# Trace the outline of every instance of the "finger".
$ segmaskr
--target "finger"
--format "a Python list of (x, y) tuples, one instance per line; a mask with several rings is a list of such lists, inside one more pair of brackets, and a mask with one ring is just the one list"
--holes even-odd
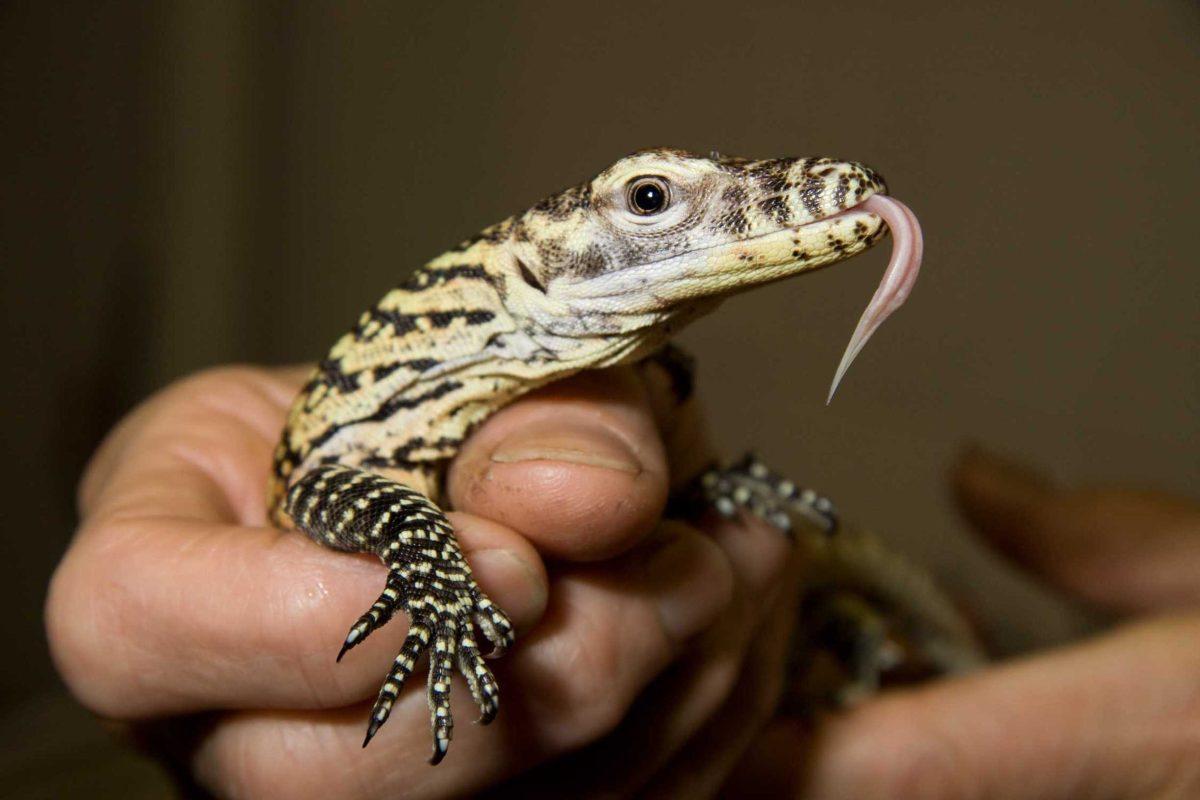
[[(330, 552), (297, 535), (264, 527), (264, 479), (285, 408), (298, 377), (244, 368), (209, 372), (168, 389), (134, 414), (105, 445), (80, 494), (88, 519), (52, 579), (46, 611), (49, 640), (61, 672), (85, 704), (102, 714), (123, 718), (214, 707), (337, 706), (375, 693), (405, 629), (401, 623), (363, 646), (363, 654), (336, 668), (334, 658), (349, 626), (385, 584), (385, 571), (375, 558)], [(482, 587), (524, 627), (532, 625), (545, 606), (545, 570), (532, 547), (508, 528), (467, 516), (459, 516), (460, 540)]]
[[(758, 669), (783, 673), (782, 659), (774, 646), (790, 641), (787, 630), (764, 629), (764, 619), (781, 605), (794, 606), (797, 555), (778, 531), (758, 521), (737, 522), (716, 518), (708, 533), (731, 565), (734, 581), (734, 596), (718, 618), (667, 670), (643, 690), (615, 730), (583, 750), (556, 759), (505, 788), (504, 796), (552, 796), (576, 775), (591, 775), (589, 794), (580, 789), (580, 796), (628, 796), (649, 780), (701, 731), (711, 729), (715, 713), (729, 718), (717, 726), (724, 730), (740, 729), (741, 717), (735, 711), (719, 711), (731, 693), (747, 658), (763, 664)], [(748, 719), (759, 706), (745, 701), (748, 689), (743, 688), (737, 705)], [(784, 614), (789, 626), (795, 615)]]
[(282, 429), (287, 406), (302, 381), (300, 369), (266, 370), (247, 367), (229, 367), (206, 371), (170, 386), (141, 405), (107, 437), (85, 472), (79, 491), (80, 516), (90, 523), (157, 516), (213, 522), (258, 525), (265, 523), (265, 481), (269, 472), (271, 455)]
[[(811, 745), (798, 796), (817, 798), (944, 798), (985, 797), (997, 800), (1084, 800), (1088, 798), (1193, 797), (1200, 793), (1200, 654), (1200, 616), (1162, 619), (1131, 627), (1094, 641), (952, 681), (880, 699), (828, 724)], [(779, 772), (795, 774), (800, 752), (792, 751), (792, 765), (777, 764)]]
[[(794, 576), (787, 578), (789, 563), (798, 555), (778, 530), (749, 515), (731, 521), (712, 513), (695, 522), (720, 546), (734, 572), (734, 598), (720, 618), (638, 701), (616, 731), (580, 753), (553, 762), (505, 790), (510, 794), (551, 794), (573, 775), (590, 774), (595, 793), (623, 796), (649, 779), (708, 723), (732, 690), (751, 644), (760, 641), (763, 618), (777, 593), (794, 586)], [(692, 392), (681, 397), (677, 378), (655, 358), (637, 365), (657, 426), (666, 446), (673, 490), (683, 487), (715, 461), (698, 397)]]
[[(698, 632), (707, 628), (728, 602), (733, 583), (724, 559), (706, 536), (681, 524), (667, 524), (649, 543), (603, 569), (581, 566), (567, 570), (553, 582), (550, 605), (543, 623), (497, 666), (505, 694), (503, 711), (489, 727), (457, 726), (445, 769), (423, 771), (429, 736), (423, 690), (404, 690), (387, 727), (365, 751), (360, 748), (366, 708), (294, 714), (247, 712), (233, 715), (215, 729), (197, 753), (197, 771), (219, 796), (237, 787), (246, 796), (326, 797), (344, 792), (348, 774), (363, 797), (459, 796), (595, 739), (615, 726), (636, 696)], [(415, 782), (407, 765), (423, 770)], [(465, 687), (456, 684), (455, 692), (462, 698)]]
[[(48, 635), (59, 671), (82, 703), (101, 715), (123, 719), (214, 708), (275, 707), (315, 708), (341, 706), (375, 694), (407, 630), (406, 620), (385, 627), (339, 664), (334, 660), (349, 627), (385, 586), (386, 569), (373, 557), (331, 552), (292, 532), (154, 518), (110, 524), (111, 528), (80, 537), (55, 572), (47, 602)], [(452, 515), (461, 546), (481, 587), (511, 616), (519, 631), (529, 629), (544, 610), (547, 592), (544, 568), (530, 543), (503, 526), (463, 514)]]
[(648, 544), (601, 568), (576, 568), (554, 583), (555, 595), (542, 625), (528, 637), (518, 665), (524, 670), (522, 710), (544, 721), (543, 736), (557, 752), (577, 748), (612, 730), (623, 718), (634, 700), (695, 636), (713, 626), (733, 601), (736, 579), (727, 558), (709, 536), (686, 524), (665, 521)]
[(956, 502), (968, 520), (1008, 556), (1064, 589), (1092, 603), (1118, 612), (1131, 612), (1193, 608), (1200, 604), (1200, 506), (1162, 494), (1118, 489), (1062, 489), (1025, 467), (1005, 461), (976, 448), (964, 452), (951, 473)]
[(581, 561), (604, 559), (625, 551), (652, 532), (665, 503), (667, 491), (667, 463), (646, 394), (632, 367), (584, 373), (535, 392), (492, 416), (470, 437), (448, 473), (448, 490), (453, 506), (502, 522), (531, 540), (543, 554), (558, 558)]
[(786, 677), (785, 665), (796, 613), (796, 595), (780, 594), (775, 598), (763, 629), (755, 639), (742, 665), (736, 685), (713, 716), (657, 774), (640, 795), (647, 798), (699, 798), (716, 796), (746, 750), (751, 747), (777, 707)]
[(735, 581), (734, 597), (717, 624), (705, 632), (681, 663), (661, 681), (671, 687), (666, 692), (648, 694), (638, 715), (625, 722), (626, 733), (619, 747), (610, 749), (610, 769), (641, 763), (643, 777), (657, 773), (670, 760), (686, 762), (691, 759), (675, 757), (682, 748), (700, 748), (696, 734), (713, 729), (732, 731), (740, 726), (738, 705), (747, 719), (756, 715), (765, 697), (755, 694), (760, 704), (745, 702), (751, 693), (760, 690), (759, 677), (784, 673), (783, 654), (794, 624), (798, 574), (802, 556), (778, 530), (756, 519), (729, 520), (709, 519), (707, 531), (730, 562)]

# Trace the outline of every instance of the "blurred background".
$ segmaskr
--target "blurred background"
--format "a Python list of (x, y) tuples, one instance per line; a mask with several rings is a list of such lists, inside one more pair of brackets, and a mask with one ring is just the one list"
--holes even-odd
[(720, 440), (732, 455), (752, 442), (768, 461), (829, 494), (851, 516), (936, 570), (970, 603), (1003, 653), (1044, 646), (1081, 634), (1096, 622), (1050, 596), (975, 544), (948, 502), (943, 470), (967, 439), (1040, 464), (1066, 482), (1125, 482), (1198, 495), (1200, 273), (1197, 256), (1200, 15), (1196, 2), (859, 2), (574, 4), (6, 3), (0, 6), (0, 138), (0, 273), (8, 365), (0, 405), (4, 460), (2, 630), (9, 649), (0, 664), (0, 796), (164, 796), (168, 785), (151, 765), (110, 745), (99, 725), (66, 697), (49, 663), (40, 617), (47, 579), (75, 526), (73, 487), (89, 453), (114, 421), (147, 394), (189, 371), (229, 361), (294, 362), (315, 359), (385, 290), (453, 243), (638, 148), (660, 144), (749, 156), (832, 155), (876, 165), (924, 223), (927, 257), (915, 295), (863, 352), (830, 408), (822, 402), (839, 355), (886, 264), (888, 246), (834, 269), (735, 299), (682, 337), (701, 359), (701, 386)]

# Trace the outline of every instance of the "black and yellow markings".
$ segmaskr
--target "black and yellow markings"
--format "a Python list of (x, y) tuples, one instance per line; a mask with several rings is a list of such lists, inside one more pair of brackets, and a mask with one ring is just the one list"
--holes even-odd
[(455, 264), (434, 269), (428, 267), (415, 271), (413, 275), (399, 287), (406, 292), (417, 293), (440, 287), (450, 281), (466, 279), (490, 282), (494, 277), (483, 264), (478, 263), (472, 264)]
[(362, 315), (353, 333), (356, 339), (363, 342), (372, 341), (381, 336), (389, 337), (403, 337), (411, 333), (445, 329), (460, 320), (467, 325), (481, 325), (492, 321), (496, 317), (493, 309), (479, 308), (473, 309), (453, 308), (439, 309), (414, 313), (377, 306)]
[[(446, 754), (453, 728), (449, 696), (453, 669), (462, 673), (486, 723), (498, 713), (499, 689), (474, 637), (477, 629), (497, 653), (513, 642), (510, 620), (479, 589), (456, 541), (452, 525), (435, 502), (443, 487), (445, 467), (473, 426), (523, 392), (574, 371), (634, 356), (671, 335), (677, 322), (664, 306), (662, 321), (648, 327), (642, 314), (630, 315), (631, 330), (611, 332), (623, 299), (636, 306), (647, 298), (613, 296), (617, 312), (605, 312), (601, 334), (550, 336), (524, 304), (552, 302), (557, 278), (604, 280), (610, 272), (719, 243), (736, 243), (725, 265), (711, 258), (713, 269), (727, 267), (731, 276), (750, 273), (744, 265), (767, 255), (743, 244), (760, 235), (820, 219), (880, 187), (871, 170), (829, 159), (752, 160), (718, 156), (711, 160), (667, 149), (642, 152), (603, 171), (594, 181), (573, 186), (484, 231), (422, 267), (363, 314), (314, 371), (291, 410), (283, 439), (275, 454), (271, 494), (274, 520), (295, 525), (316, 541), (340, 550), (375, 553), (390, 571), (383, 591), (347, 633), (338, 659), (402, 610), (410, 619), (410, 629), (371, 710), (365, 744), (379, 731), (423, 655), (429, 658), (428, 696), (434, 740), (433, 763)], [(696, 167), (696, 180), (713, 189), (668, 230), (652, 235), (590, 238), (594, 217), (611, 205), (607, 181), (623, 179), (621, 169), (641, 168), (640, 158), (667, 172)], [(756, 461), (709, 474), (705, 501), (724, 513), (746, 509), (778, 524), (795, 512), (837, 523), (826, 501), (776, 476)], [(884, 225), (871, 232), (859, 221), (850, 242), (834, 236), (825, 244), (796, 236), (791, 257), (797, 262), (826, 263), (849, 254), (886, 233)], [(690, 394), (690, 379), (671, 373), (677, 394)], [(540, 293), (508, 292), (523, 276)], [(587, 316), (566, 304), (546, 313)], [(643, 288), (657, 301), (653, 284)], [(569, 330), (591, 331), (586, 324)]]
[(433, 762), (440, 761), (449, 746), (453, 724), (450, 712), (450, 676), (456, 660), (481, 711), (481, 720), (490, 721), (498, 709), (498, 687), (471, 634), (477, 624), (498, 651), (511, 643), (512, 629), (507, 617), (481, 594), (454, 539), (451, 525), (440, 510), (420, 493), (374, 473), (335, 464), (315, 468), (297, 481), (287, 494), (288, 512), (304, 529), (337, 549), (374, 551), (390, 567), (387, 585), (375, 603), (352, 626), (338, 655), (339, 659), (402, 609), (411, 616), (411, 628), (372, 709), (366, 742), (373, 736), (388, 717), (404, 683), (424, 651), (430, 652), (430, 697), (435, 738)]

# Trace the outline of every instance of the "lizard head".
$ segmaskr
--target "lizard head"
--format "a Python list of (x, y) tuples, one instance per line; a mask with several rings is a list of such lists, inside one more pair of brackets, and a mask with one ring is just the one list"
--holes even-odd
[(838, 378), (880, 321), (904, 299), (919, 266), (919, 231), (909, 211), (887, 197), (884, 179), (863, 164), (826, 158), (789, 158), (757, 161), (715, 155), (707, 157), (671, 149), (652, 149), (624, 157), (587, 182), (552, 195), (508, 223), (503, 251), (507, 254), (506, 285), (510, 309), (515, 306), (547, 332), (568, 337), (654, 338), (671, 332), (730, 294), (844, 260), (874, 245), (904, 212), (917, 240), (917, 255), (903, 263), (902, 287), (880, 288), (851, 343)]

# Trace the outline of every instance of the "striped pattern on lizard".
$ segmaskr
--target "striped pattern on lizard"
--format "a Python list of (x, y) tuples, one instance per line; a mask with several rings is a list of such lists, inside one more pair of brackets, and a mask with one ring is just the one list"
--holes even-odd
[[(659, 352), (679, 329), (736, 292), (842, 261), (874, 245), (892, 227), (898, 235), (891, 266), (848, 347), (838, 377), (881, 320), (904, 299), (919, 266), (919, 230), (906, 208), (887, 197), (883, 178), (863, 164), (826, 158), (750, 160), (655, 148), (623, 158), (589, 181), (567, 189), (484, 231), (426, 265), (367, 311), (315, 369), (292, 408), (277, 452), (269, 491), (273, 520), (334, 549), (374, 553), (388, 566), (389, 576), (380, 598), (351, 628), (338, 659), (402, 609), (410, 618), (410, 630), (371, 711), (365, 745), (378, 732), (421, 654), (429, 653), (428, 695), (434, 739), (433, 764), (446, 754), (453, 728), (449, 695), (452, 673), (461, 672), (487, 723), (498, 711), (499, 689), (474, 636), (480, 631), (496, 656), (513, 642), (512, 626), (476, 585), (441, 507), (445, 466), (479, 422), (525, 392), (580, 371), (638, 361)], [(750, 464), (708, 474), (692, 497), (730, 515), (742, 507), (785, 529), (796, 512), (833, 531), (838, 523), (828, 502)]]

